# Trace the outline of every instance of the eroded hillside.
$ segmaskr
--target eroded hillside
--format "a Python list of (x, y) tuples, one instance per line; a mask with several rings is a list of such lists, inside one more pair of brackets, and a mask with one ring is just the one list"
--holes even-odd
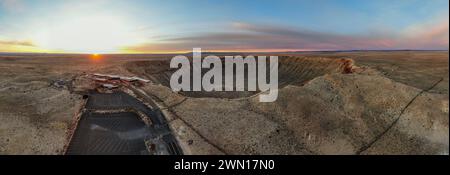
[[(273, 103), (259, 103), (258, 94), (231, 94), (231, 96), (241, 98), (223, 98), (224, 94), (216, 96), (198, 94), (193, 95), (182, 92), (178, 94), (171, 91), (167, 83), (173, 70), (165, 69), (152, 69), (151, 62), (139, 62), (127, 64), (127, 68), (138, 75), (153, 79), (156, 83), (142, 88), (147, 96), (155, 99), (165, 106), (164, 110), (172, 119), (171, 123), (180, 140), (187, 142), (194, 140), (194, 145), (184, 145), (193, 154), (221, 153), (226, 154), (444, 154), (448, 153), (448, 94), (437, 94), (427, 92), (443, 81), (437, 81), (426, 89), (420, 89), (397, 82), (385, 77), (379, 72), (370, 68), (354, 66), (352, 61), (343, 59), (280, 57), (280, 88), (278, 100)], [(160, 68), (168, 62), (158, 62), (156, 67)]]

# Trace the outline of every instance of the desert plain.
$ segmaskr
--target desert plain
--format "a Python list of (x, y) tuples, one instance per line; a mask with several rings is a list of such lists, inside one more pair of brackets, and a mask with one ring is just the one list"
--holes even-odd
[(20, 54), (8, 53), (0, 54), (0, 154), (31, 154), (44, 155), (65, 154), (77, 124), (77, 115), (86, 103), (85, 93), (92, 85), (81, 80), (82, 76), (94, 73), (145, 78), (151, 81), (141, 86), (124, 90), (161, 113), (184, 154), (202, 155), (207, 154), (262, 154), (266, 155), (343, 154), (395, 155), (400, 154), (449, 154), (449, 58), (448, 51), (344, 51), (340, 52), (240, 53), (216, 53), (220, 55), (279, 55), (279, 98), (273, 103), (261, 103), (258, 99), (259, 92), (173, 92), (169, 86), (170, 75), (175, 71), (169, 67), (170, 60), (175, 54), (116, 54), (99, 56), (78, 54)]

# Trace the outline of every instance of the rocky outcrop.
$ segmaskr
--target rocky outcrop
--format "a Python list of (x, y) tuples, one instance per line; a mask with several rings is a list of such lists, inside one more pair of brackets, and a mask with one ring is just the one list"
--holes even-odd
[[(295, 59), (303, 65), (320, 63), (314, 70), (324, 71), (319, 73), (310, 70), (301, 75), (295, 73), (302, 72), (300, 67), (287, 69), (283, 68), (280, 74), (286, 85), (280, 88), (278, 100), (273, 103), (260, 103), (258, 95), (237, 99), (211, 98), (192, 98), (183, 94), (174, 94), (169, 88), (162, 85), (150, 85), (143, 89), (168, 105), (170, 111), (188, 125), (192, 130), (226, 154), (448, 154), (448, 142), (449, 138), (448, 127), (448, 94), (435, 94), (397, 82), (383, 76), (370, 68), (360, 68), (354, 67), (349, 71), (348, 66), (351, 62), (346, 61), (338, 66), (332, 66), (332, 62), (338, 62), (343, 60), (332, 61), (320, 60), (308, 63), (307, 59)], [(303, 82), (299, 79), (310, 80)]]

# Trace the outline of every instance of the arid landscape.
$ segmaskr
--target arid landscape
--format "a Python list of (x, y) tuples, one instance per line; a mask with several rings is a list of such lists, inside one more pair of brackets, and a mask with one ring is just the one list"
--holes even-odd
[[(242, 53), (214, 53), (218, 55), (279, 55), (279, 97), (274, 103), (262, 103), (258, 101), (259, 92), (173, 92), (169, 86), (170, 78), (174, 70), (169, 67), (170, 59), (175, 55), (165, 54), (128, 54), (106, 55), (49, 54), (0, 54), (0, 154), (90, 154), (107, 149), (130, 150), (130, 147), (115, 146), (113, 141), (98, 141), (110, 146), (92, 148), (92, 152), (78, 152), (71, 144), (73, 140), (82, 140), (81, 128), (107, 132), (105, 127), (81, 127), (79, 123), (88, 122), (82, 116), (106, 115), (112, 113), (130, 113), (143, 123), (134, 126), (147, 128), (144, 132), (157, 132), (150, 138), (163, 138), (164, 143), (176, 143), (159, 152), (158, 141), (150, 142), (145, 134), (138, 138), (148, 150), (145, 154), (225, 154), (229, 155), (240, 154), (298, 155), (311, 154), (395, 154), (449, 154), (449, 51), (343, 51), (335, 52)], [(98, 81), (120, 82), (111, 86), (99, 85)], [(120, 131), (117, 137), (127, 135), (127, 131)], [(101, 97), (97, 94), (109, 94), (113, 97)], [(117, 93), (125, 94), (118, 98)]]

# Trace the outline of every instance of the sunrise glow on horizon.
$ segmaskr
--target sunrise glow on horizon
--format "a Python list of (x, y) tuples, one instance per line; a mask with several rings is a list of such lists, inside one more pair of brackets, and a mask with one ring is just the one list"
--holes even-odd
[(159, 1), (81, 0), (55, 1), (37, 0), (0, 0), (0, 52), (86, 53), (92, 54), (117, 53), (168, 53), (189, 52), (198, 46), (206, 51), (244, 51), (249, 52), (335, 50), (392, 50), (397, 49), (448, 50), (449, 36), (448, 0), (422, 1), (386, 1), (331, 0), (324, 4), (307, 1), (254, 1), (250, 2), (234, 1), (218, 1), (214, 3), (190, 1), (163, 2)]

